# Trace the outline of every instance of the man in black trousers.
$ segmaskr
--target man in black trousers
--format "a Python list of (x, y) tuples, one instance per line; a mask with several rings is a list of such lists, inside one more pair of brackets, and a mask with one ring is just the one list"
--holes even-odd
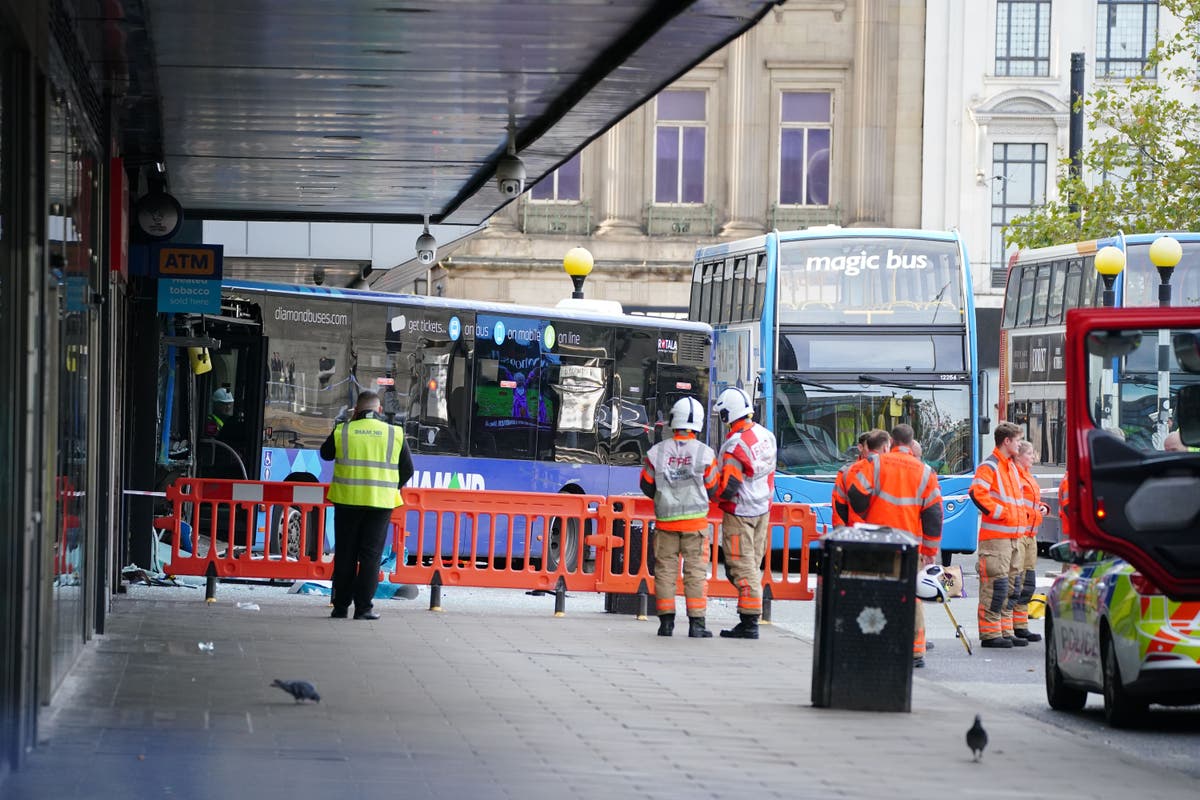
[(414, 471), (410, 452), (401, 428), (388, 424), (382, 416), (380, 396), (371, 390), (358, 394), (353, 419), (337, 424), (320, 449), (321, 458), (334, 462), (334, 473), (327, 498), (335, 507), (335, 543), (331, 618), (346, 618), (353, 601), (354, 619), (374, 620), (380, 617), (373, 609), (373, 599), (379, 580), (379, 571), (394, 509), (403, 505), (400, 489), (411, 477)]

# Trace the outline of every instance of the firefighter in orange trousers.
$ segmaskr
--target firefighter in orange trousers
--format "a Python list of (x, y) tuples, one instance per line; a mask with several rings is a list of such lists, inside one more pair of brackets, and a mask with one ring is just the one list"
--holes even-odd
[[(848, 493), (851, 506), (866, 522), (904, 531), (918, 538), (921, 566), (934, 564), (939, 548), (944, 516), (940, 486), (931, 468), (912, 454), (912, 428), (905, 425), (897, 431), (906, 442), (904, 451), (891, 449), (892, 438), (887, 432), (880, 430), (871, 431), (868, 436), (868, 457), (852, 471)], [(922, 603), (916, 602), (913, 648), (913, 667), (925, 667), (926, 641)]]
[(868, 435), (867, 431), (858, 435), (857, 444), (857, 457), (855, 461), (849, 462), (841, 467), (835, 477), (831, 501), (831, 519), (834, 527), (843, 527), (863, 520), (849, 509), (847, 494), (847, 477), (853, 467), (861, 460), (865, 458), (867, 453), (866, 442)]
[(721, 421), (729, 426), (719, 457), (718, 505), (724, 513), (722, 520), (722, 545), (725, 554), (727, 575), (738, 591), (737, 607), (740, 622), (731, 629), (721, 630), (721, 636), (725, 638), (759, 639), (759, 619), (762, 613), (762, 564), (768, 548), (770, 531), (769, 518), (776, 464), (776, 439), (770, 431), (752, 421), (753, 409), (749, 395), (741, 388), (729, 387), (720, 394), (713, 408)]
[(705, 416), (704, 406), (694, 398), (684, 397), (673, 405), (670, 416), (673, 438), (656, 443), (647, 454), (640, 479), (641, 490), (655, 502), (655, 572), (656, 612), (660, 620), (658, 636), (673, 636), (675, 621), (675, 598), (680, 558), (683, 562), (683, 579), (690, 638), (711, 638), (712, 634), (706, 627), (706, 605), (707, 571), (710, 557), (708, 523), (709, 505), (717, 490), (716, 457), (712, 449), (697, 439), (697, 434), (702, 430)]
[(1032, 443), (1023, 440), (1019, 443), (1016, 462), (1021, 480), (1026, 509), (1026, 526), (1018, 540), (1018, 557), (1010, 573), (1012, 589), (1009, 602), (1013, 606), (1012, 615), (1014, 637), (1031, 643), (1040, 641), (1042, 636), (1029, 630), (1028, 606), (1036, 587), (1037, 532), (1048, 510), (1041, 498), (1041, 488), (1030, 470), (1036, 459)]
[(980, 583), (978, 614), (979, 635), (982, 648), (1009, 648), (1028, 645), (1024, 639), (1017, 639), (1012, 633), (1012, 621), (1008, 598), (1012, 589), (1009, 579), (1012, 562), (1017, 557), (1018, 539), (1025, 525), (1025, 502), (1020, 475), (1014, 460), (1022, 435), (1021, 428), (1010, 422), (1000, 422), (994, 432), (995, 449), (977, 468), (969, 491), (970, 497), (981, 512), (977, 567)]

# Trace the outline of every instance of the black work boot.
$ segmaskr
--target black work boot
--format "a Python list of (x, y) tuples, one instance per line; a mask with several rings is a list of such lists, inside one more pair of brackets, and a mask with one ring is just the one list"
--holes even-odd
[(996, 648), (1007, 649), (1013, 647), (1012, 641), (1003, 637), (995, 637), (991, 638), (981, 639), (980, 643), (981, 647), (990, 648)]
[(664, 614), (660, 616), (660, 625), (656, 635), (660, 636), (669, 637), (673, 635), (675, 623), (675, 614)]
[(759, 633), (758, 624), (759, 618), (755, 615), (739, 614), (741, 621), (731, 629), (722, 630), (719, 635), (724, 638), (759, 639)]
[(1015, 629), (1014, 634), (1015, 638), (1019, 638), (1029, 642), (1038, 642), (1042, 640), (1042, 636), (1039, 634), (1026, 629)]
[(704, 617), (689, 617), (689, 638), (712, 638), (712, 632), (706, 629), (706, 622)]

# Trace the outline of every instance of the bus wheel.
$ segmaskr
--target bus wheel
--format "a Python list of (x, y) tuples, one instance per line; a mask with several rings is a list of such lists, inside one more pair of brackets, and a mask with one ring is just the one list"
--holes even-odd
[[(270, 553), (275, 554), (282, 552), (286, 558), (297, 560), (301, 557), (300, 548), (302, 513), (299, 509), (292, 507), (287, 507), (284, 514), (279, 514), (279, 519), (270, 544)], [(318, 534), (315, 519), (310, 519), (308, 535), (307, 549), (310, 560), (318, 560)]]
[(546, 562), (547, 570), (553, 571), (558, 569), (560, 561), (565, 561), (567, 572), (576, 572), (578, 564), (581, 545), (580, 520), (572, 518), (565, 521), (561, 518), (553, 518), (551, 525), (551, 532), (546, 548)]

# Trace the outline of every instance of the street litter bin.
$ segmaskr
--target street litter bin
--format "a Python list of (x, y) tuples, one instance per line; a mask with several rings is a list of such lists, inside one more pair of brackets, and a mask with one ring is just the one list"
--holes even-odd
[(886, 527), (859, 525), (835, 529), (822, 540), (822, 557), (817, 590), (815, 639), (811, 694), (813, 706), (854, 710), (889, 711), (911, 711), (912, 654), (915, 620), (915, 581), (919, 558), (917, 539), (905, 532)]

